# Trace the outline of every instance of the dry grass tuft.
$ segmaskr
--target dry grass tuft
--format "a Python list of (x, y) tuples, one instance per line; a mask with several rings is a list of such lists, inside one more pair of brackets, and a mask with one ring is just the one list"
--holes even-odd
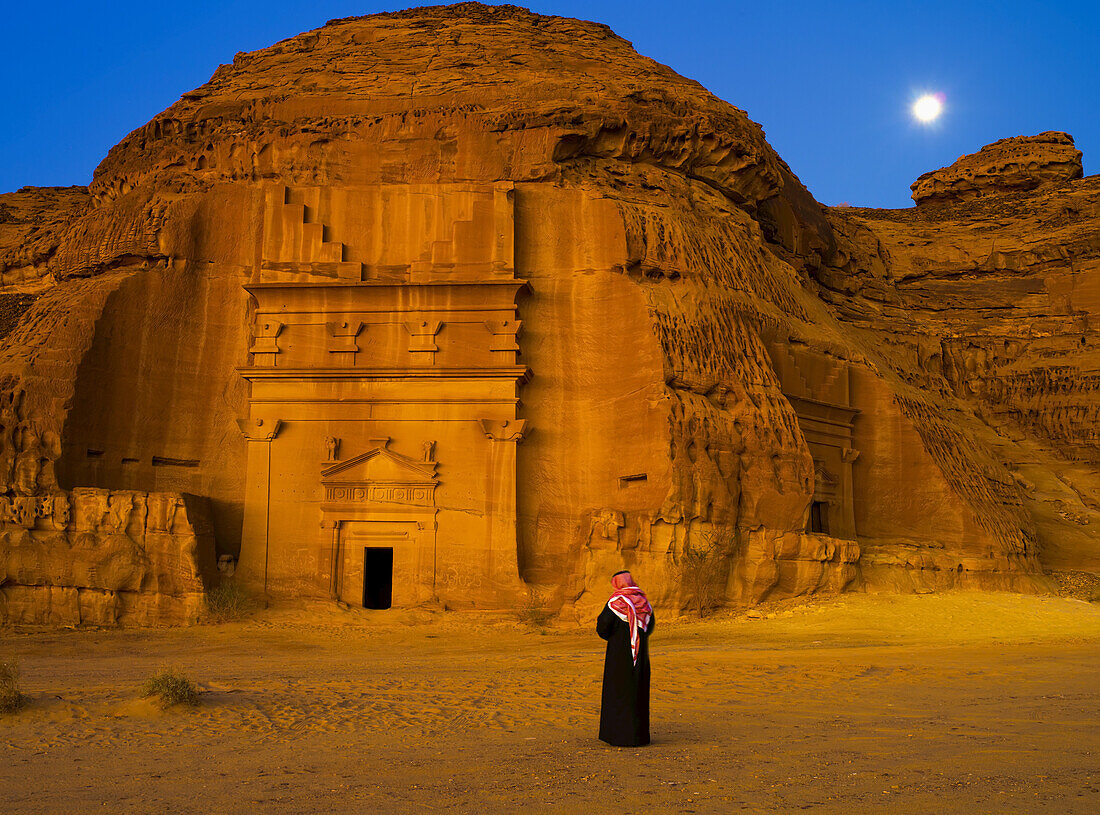
[(248, 616), (255, 607), (255, 602), (251, 595), (233, 580), (226, 579), (207, 592), (206, 599), (207, 608), (212, 621), (216, 623), (222, 623), (242, 620)]
[(142, 696), (147, 698), (153, 696), (159, 697), (159, 701), (162, 708), (168, 708), (176, 705), (197, 706), (199, 702), (198, 688), (177, 669), (166, 669), (148, 679), (143, 686)]
[(25, 702), (25, 698), (19, 689), (19, 668), (17, 662), (0, 660), (0, 713), (9, 713), (18, 710)]
[(556, 614), (549, 607), (547, 596), (530, 588), (527, 600), (516, 610), (519, 621), (530, 628), (544, 632)]

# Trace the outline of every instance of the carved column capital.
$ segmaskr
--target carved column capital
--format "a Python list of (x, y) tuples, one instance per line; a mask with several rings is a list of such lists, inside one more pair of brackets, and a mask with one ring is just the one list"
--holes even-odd
[(478, 420), (481, 427), (487, 438), (497, 441), (520, 442), (525, 436), (527, 420), (503, 420), (483, 418)]
[(329, 354), (351, 354), (354, 360), (354, 354), (358, 352), (357, 338), (364, 326), (363, 321), (344, 321), (325, 322), (329, 338), (327, 350)]
[(520, 351), (517, 341), (517, 334), (522, 325), (522, 320), (507, 320), (483, 321), (491, 336), (490, 351)]
[(405, 327), (410, 336), (409, 352), (414, 356), (414, 360), (420, 364), (434, 365), (435, 359), (435, 354), (439, 349), (434, 339), (443, 326), (442, 321), (418, 320), (404, 322)]
[(277, 419), (260, 419), (238, 419), (237, 423), (240, 430), (247, 441), (271, 441), (276, 437), (282, 426), (282, 421)]
[(279, 321), (262, 319), (257, 321), (254, 327), (254, 340), (248, 351), (253, 354), (254, 364), (258, 366), (274, 366), (277, 354), (281, 352), (278, 346), (278, 337), (285, 325)]

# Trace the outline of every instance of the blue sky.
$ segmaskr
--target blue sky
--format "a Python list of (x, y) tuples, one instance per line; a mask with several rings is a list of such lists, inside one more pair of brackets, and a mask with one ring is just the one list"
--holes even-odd
[[(1071, 133), (1084, 153), (1086, 175), (1100, 166), (1100, 2), (1080, 0), (1061, 2), (828, 2), (816, 1), (692, 2), (536, 0), (527, 4), (535, 11), (592, 19), (608, 24), (641, 52), (702, 83), (718, 96), (743, 109), (765, 128), (770, 142), (820, 202), (887, 207), (910, 206), (909, 185), (922, 172), (940, 167), (998, 138), (1058, 129)], [(109, 148), (191, 89), (204, 83), (220, 63), (340, 17), (401, 8), (404, 4), (318, 0), (311, 2), (232, 0), (165, 4), (128, 2), (5, 4), (5, 79), (0, 85), (0, 193), (28, 185), (85, 184)], [(909, 114), (909, 104), (923, 91), (945, 94), (946, 112), (934, 126), (918, 126)]]

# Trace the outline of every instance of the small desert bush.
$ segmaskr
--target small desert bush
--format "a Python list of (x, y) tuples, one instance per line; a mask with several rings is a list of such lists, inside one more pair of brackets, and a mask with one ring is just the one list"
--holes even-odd
[(235, 580), (225, 579), (208, 591), (206, 597), (206, 604), (212, 621), (219, 623), (241, 620), (250, 613), (254, 605), (253, 598)]
[(19, 668), (17, 662), (0, 660), (0, 713), (13, 712), (22, 706), (25, 700), (19, 689)]
[(731, 528), (715, 528), (688, 539), (685, 543), (675, 568), (676, 573), (690, 600), (690, 606), (694, 606), (700, 618), (705, 616), (721, 606), (731, 556), (734, 552), (737, 537)]
[(534, 590), (529, 590), (527, 599), (517, 610), (517, 615), (521, 623), (533, 629), (543, 630), (547, 627), (554, 616), (554, 612), (548, 607), (548, 597)]
[(198, 690), (194, 683), (176, 669), (166, 669), (149, 678), (144, 684), (142, 692), (143, 697), (158, 697), (161, 707), (166, 708), (178, 705), (195, 706), (199, 704)]

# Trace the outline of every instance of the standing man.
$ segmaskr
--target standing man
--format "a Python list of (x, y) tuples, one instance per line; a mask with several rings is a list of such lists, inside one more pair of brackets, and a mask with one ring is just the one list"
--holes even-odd
[(655, 627), (653, 611), (645, 595), (627, 571), (620, 571), (610, 578), (614, 591), (598, 618), (596, 628), (599, 636), (608, 641), (605, 659), (599, 738), (611, 745), (629, 747), (646, 745), (650, 742), (649, 725), (649, 700), (650, 668), (648, 654), (648, 637)]

